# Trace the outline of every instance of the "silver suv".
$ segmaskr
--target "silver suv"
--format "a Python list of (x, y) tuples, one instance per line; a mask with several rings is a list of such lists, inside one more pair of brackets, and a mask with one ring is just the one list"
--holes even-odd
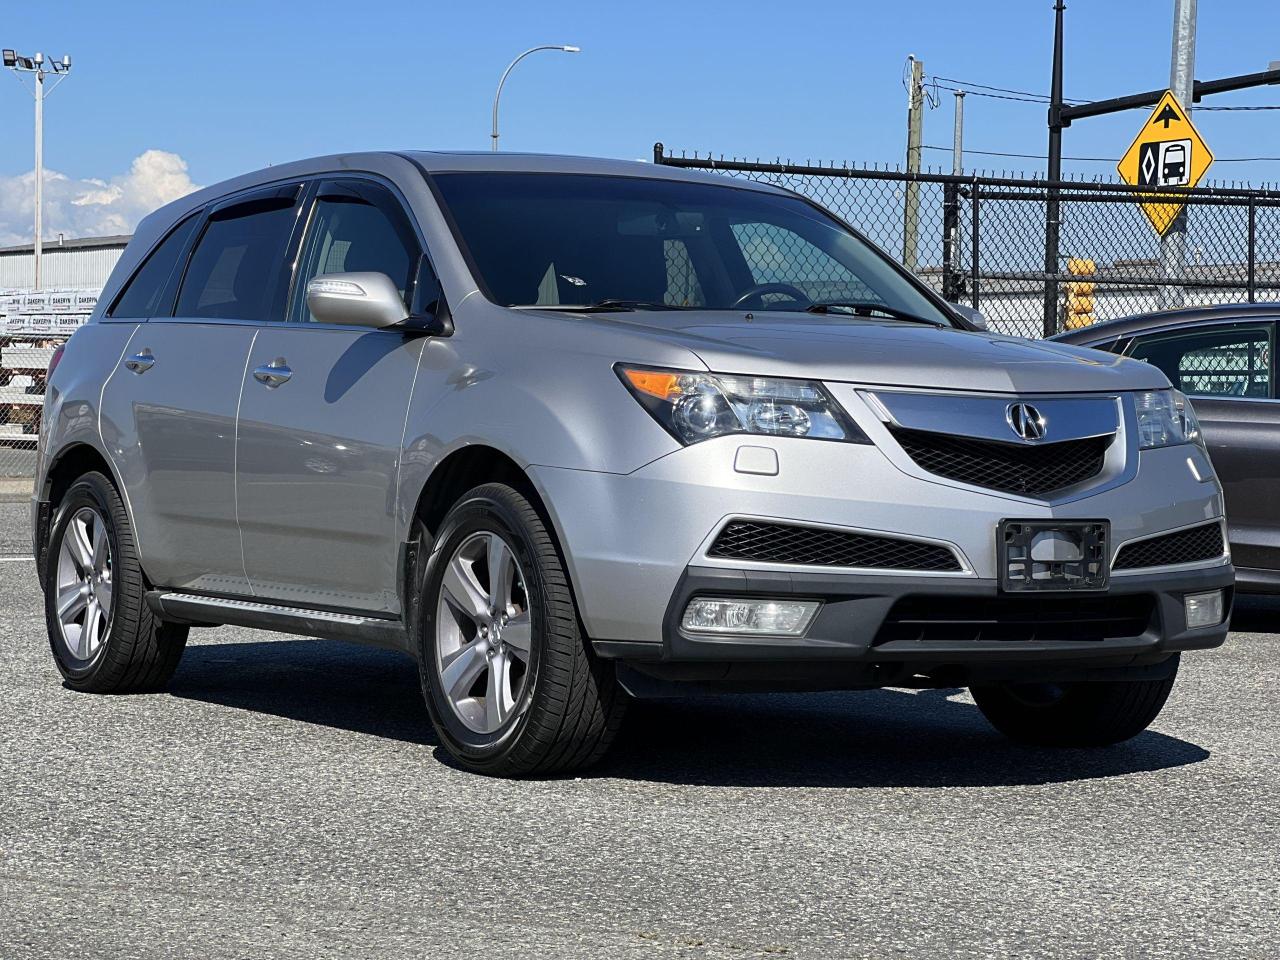
[(155, 690), (170, 680), (192, 627), (227, 624), (386, 645), (415, 657), (427, 706), (442, 743), (472, 770), (512, 776), (583, 768), (605, 752), (630, 698), (713, 691), (969, 686), (980, 709), (1005, 734), (1040, 745), (1105, 745), (1136, 735), (1155, 718), (1172, 687), (1181, 651), (1220, 646), (1226, 634), (1233, 589), (1220, 491), (1190, 406), (1156, 367), (1089, 350), (989, 335), (821, 207), (778, 188), (632, 163), (545, 156), (378, 152), (279, 165), (193, 194), (147, 217), (123, 256), (91, 321), (70, 340), (50, 375), (33, 516), (52, 652), (69, 687), (96, 692)]

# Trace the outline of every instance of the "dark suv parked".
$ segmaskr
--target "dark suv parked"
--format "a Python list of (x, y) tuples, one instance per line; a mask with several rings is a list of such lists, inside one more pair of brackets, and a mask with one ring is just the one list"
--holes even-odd
[(1224, 491), (1229, 538), (1239, 589), (1244, 592), (1280, 593), (1280, 397), (1277, 393), (1275, 349), (1280, 302), (1203, 307), (1141, 315), (1093, 325), (1057, 336), (1059, 342), (1093, 347), (1151, 363), (1160, 369), (1175, 387), (1192, 398), (1211, 457)]

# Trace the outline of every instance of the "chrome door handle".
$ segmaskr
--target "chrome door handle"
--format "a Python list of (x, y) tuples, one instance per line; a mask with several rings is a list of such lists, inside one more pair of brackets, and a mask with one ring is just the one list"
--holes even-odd
[(156, 359), (149, 348), (144, 348), (141, 352), (132, 356), (125, 360), (125, 365), (127, 369), (136, 374), (140, 375), (146, 372), (154, 366)]
[(292, 376), (292, 371), (288, 366), (283, 358), (277, 358), (270, 363), (259, 366), (253, 372), (253, 378), (271, 388), (275, 388), (287, 382)]

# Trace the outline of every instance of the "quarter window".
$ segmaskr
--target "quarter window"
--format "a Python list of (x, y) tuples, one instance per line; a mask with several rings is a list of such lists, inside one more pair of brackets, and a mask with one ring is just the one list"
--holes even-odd
[(180, 317), (234, 319), (258, 322), (280, 319), (272, 314), (285, 269), (286, 250), (295, 221), (294, 199), (276, 196), (265, 200), (248, 202), (213, 213), (192, 255), (178, 300), (177, 313)]
[(192, 215), (179, 223), (147, 257), (140, 268), (129, 281), (108, 314), (114, 319), (147, 319), (153, 316), (169, 314), (172, 303), (172, 293), (167, 304), (162, 304), (163, 295), (176, 266), (200, 217)]
[(1150, 362), (1160, 368), (1175, 387), (1190, 395), (1233, 397), (1268, 398), (1273, 396), (1273, 341), (1271, 324), (1264, 325), (1195, 330), (1177, 334), (1138, 339), (1130, 353), (1132, 357)]
[(320, 275), (349, 272), (381, 272), (394, 281), (409, 310), (420, 253), (418, 242), (398, 201), (384, 188), (365, 181), (344, 181), (324, 185), (317, 200), (301, 259), (289, 319), (297, 323), (315, 321), (306, 305), (306, 283)]

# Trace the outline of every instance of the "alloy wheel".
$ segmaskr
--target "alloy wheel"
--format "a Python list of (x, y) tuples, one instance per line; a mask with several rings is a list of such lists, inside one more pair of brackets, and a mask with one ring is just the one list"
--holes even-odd
[(93, 661), (107, 640), (111, 626), (113, 593), (112, 555), (106, 522), (98, 511), (91, 507), (83, 507), (75, 513), (65, 527), (59, 551), (56, 575), (56, 610), (62, 643), (72, 659), (86, 663)]
[(499, 731), (515, 712), (531, 675), (532, 629), (525, 575), (510, 545), (498, 533), (485, 531), (469, 535), (455, 550), (445, 567), (435, 619), (435, 651), (437, 671), (444, 695), (458, 719), (472, 732), (488, 735)]

